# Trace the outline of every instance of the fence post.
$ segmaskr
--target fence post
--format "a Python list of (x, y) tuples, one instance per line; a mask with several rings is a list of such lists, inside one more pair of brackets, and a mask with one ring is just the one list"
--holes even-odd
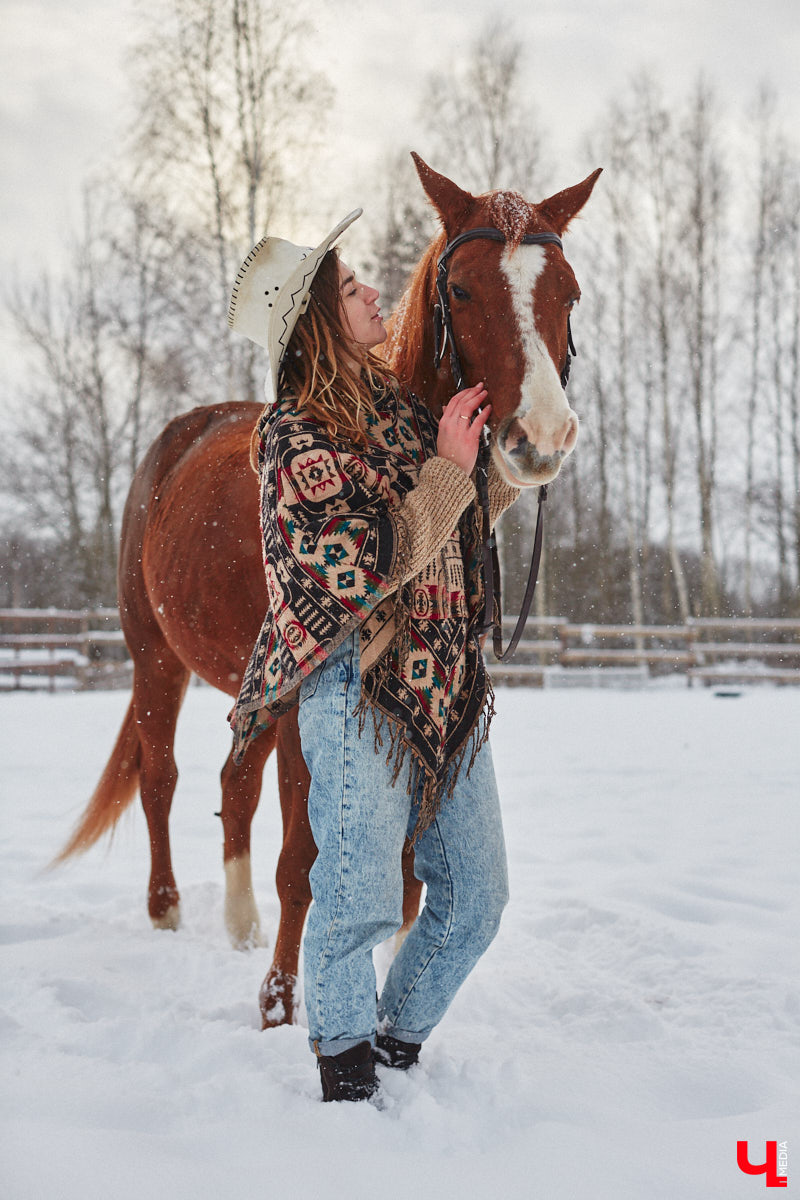
[(563, 624), (559, 626), (558, 632), (561, 645), (559, 653), (559, 666), (566, 667), (566, 654), (568, 646), (568, 640), (567, 625)]
[(691, 618), (687, 618), (685, 626), (686, 645), (688, 654), (687, 665), (687, 683), (690, 689), (694, 684), (693, 676), (691, 672), (694, 667), (698, 665), (696, 646), (696, 640), (698, 631)]

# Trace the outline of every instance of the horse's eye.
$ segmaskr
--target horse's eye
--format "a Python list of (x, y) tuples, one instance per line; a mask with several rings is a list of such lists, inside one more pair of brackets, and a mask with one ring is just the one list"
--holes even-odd
[(461, 288), (455, 285), (451, 285), (451, 292), (454, 298), (463, 301), (467, 301), (471, 298), (468, 292)]

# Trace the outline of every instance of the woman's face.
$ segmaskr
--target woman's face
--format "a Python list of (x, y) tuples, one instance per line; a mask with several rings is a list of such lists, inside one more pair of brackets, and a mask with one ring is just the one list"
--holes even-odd
[(353, 341), (363, 348), (370, 349), (384, 342), (388, 336), (377, 302), (379, 298), (378, 291), (357, 280), (354, 271), (340, 260), (339, 265), (340, 293), (340, 303), (345, 325), (349, 328)]

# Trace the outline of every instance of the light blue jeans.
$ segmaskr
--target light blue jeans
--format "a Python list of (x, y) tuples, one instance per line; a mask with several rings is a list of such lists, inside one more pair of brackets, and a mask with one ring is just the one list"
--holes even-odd
[(360, 739), (354, 711), (360, 697), (359, 640), (357, 631), (303, 682), (300, 691), (299, 724), (303, 754), (311, 774), (308, 814), (319, 854), (309, 875), (313, 899), (304, 940), (304, 986), (310, 1045), (320, 1055), (338, 1054), (367, 1039), (374, 1044), (376, 1028), (406, 1042), (422, 1042), (443, 1016), (458, 989), (496, 933), (508, 896), (506, 858), (496, 783), (489, 744), (485, 742), (468, 775), (464, 763), (454, 792), (415, 845), (415, 873), (427, 887), (425, 905), (391, 966), (378, 1005), (372, 949), (396, 932), (402, 923), (401, 855), (405, 837), (414, 829), (416, 810), (406, 789), (407, 771), (403, 768), (394, 787), (384, 753), (375, 750), (373, 722), (370, 716)]

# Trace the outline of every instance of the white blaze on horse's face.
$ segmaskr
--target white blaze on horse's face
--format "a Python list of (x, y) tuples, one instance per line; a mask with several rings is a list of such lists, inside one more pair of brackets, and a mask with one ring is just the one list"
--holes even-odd
[(503, 421), (493, 442), (493, 452), (496, 463), (508, 481), (520, 486), (533, 486), (547, 483), (557, 475), (564, 459), (574, 448), (578, 432), (578, 418), (569, 405), (556, 367), (535, 321), (533, 300), (536, 287), (546, 265), (545, 247), (538, 245), (521, 245), (515, 248), (505, 247), (501, 259), (501, 269), (507, 280), (520, 334), (524, 362), (519, 407)]

